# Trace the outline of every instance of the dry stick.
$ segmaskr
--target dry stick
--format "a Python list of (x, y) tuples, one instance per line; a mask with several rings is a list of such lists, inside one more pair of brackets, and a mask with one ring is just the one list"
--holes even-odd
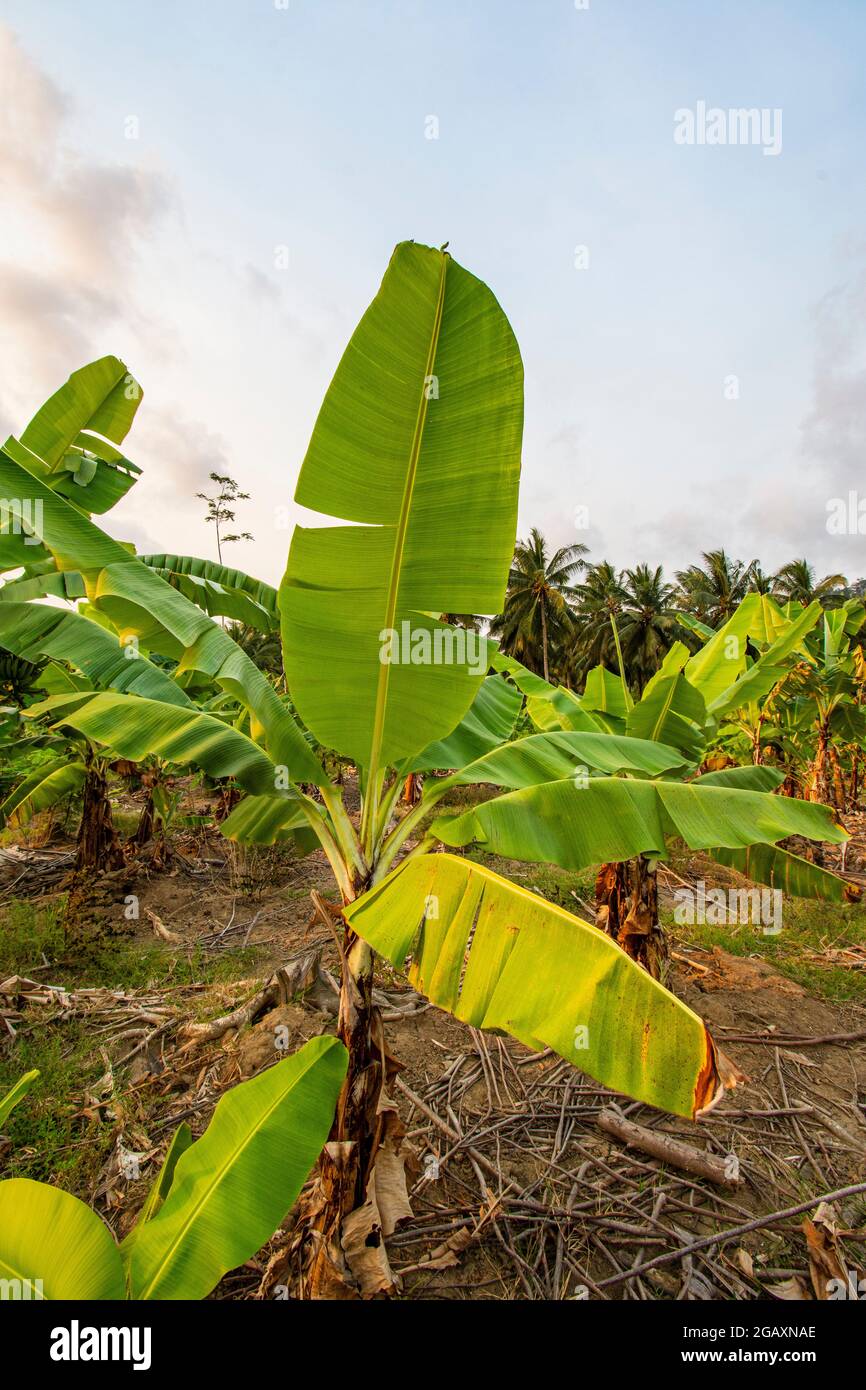
[[(793, 1035), (779, 1034), (770, 1035), (725, 1033), (722, 1038), (725, 1043), (733, 1041), (758, 1045), (807, 1046), (814, 1046), (866, 1040), (866, 1028), (855, 1032), (806, 1037)], [(721, 1035), (723, 1030), (715, 1029)]]
[(606, 1109), (598, 1114), (596, 1123), (600, 1129), (627, 1144), (635, 1147), (670, 1165), (705, 1178), (729, 1190), (735, 1190), (739, 1184), (738, 1179), (728, 1173), (725, 1160), (698, 1150), (667, 1135), (650, 1130), (624, 1118), (611, 1109)]
[[(463, 1144), (464, 1138), (459, 1130), (451, 1127), (430, 1107), (397, 1076), (392, 1084), (405, 1095), (407, 1099), (426, 1115), (454, 1144)], [(479, 1151), (468, 1145), (465, 1151), (476, 1164), (501, 1183), (502, 1176), (495, 1166)]]
[[(794, 1115), (788, 1117), (795, 1134), (803, 1148), (805, 1156), (808, 1161), (820, 1184), (826, 1184), (826, 1178), (819, 1168), (803, 1131)], [(779, 1082), (783, 1105), (789, 1107), (790, 1103), (782, 1071), (780, 1049), (776, 1047), (774, 1053), (776, 1071)]]
[(623, 1275), (613, 1276), (599, 1282), (599, 1287), (606, 1287), (665, 1264), (672, 1263), (691, 1253), (717, 1245), (777, 1222), (797, 1216), (809, 1211), (822, 1202), (830, 1203), (866, 1192), (866, 1183), (860, 1183), (826, 1193), (811, 1200), (727, 1230), (712, 1236), (702, 1238), (676, 1250), (656, 1257)]

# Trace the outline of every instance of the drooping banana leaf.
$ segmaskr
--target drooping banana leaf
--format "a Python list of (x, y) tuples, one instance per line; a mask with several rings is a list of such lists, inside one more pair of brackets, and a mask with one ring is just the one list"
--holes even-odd
[[(307, 508), (360, 525), (296, 529), (280, 594), (285, 671), (298, 714), (320, 742), (373, 771), (400, 763), (451, 732), (469, 709), (488, 666), (472, 649), (485, 645), (480, 637), (433, 622), (429, 613), (495, 613), (501, 609), (514, 542), (522, 424), (522, 364), (510, 325), (490, 290), (444, 252), (407, 242), (397, 246), (379, 291), (352, 336), (325, 397), (300, 474), (294, 500)], [(412, 665), (414, 652), (427, 642), (434, 655)], [(399, 660), (387, 643), (393, 633), (400, 643)]]
[(700, 775), (693, 780), (692, 785), (728, 787), (756, 791), (771, 792), (778, 788), (784, 780), (784, 774), (777, 769), (762, 765), (749, 765), (727, 768)]
[(82, 576), (74, 571), (58, 571), (52, 559), (41, 565), (27, 568), (29, 572), (17, 579), (7, 581), (0, 589), (0, 603), (15, 602), (24, 602), (49, 596), (57, 597), (66, 600), (75, 600), (86, 596), (86, 588)]
[(437, 1005), (476, 1028), (501, 1028), (531, 1048), (549, 1047), (606, 1086), (670, 1112), (691, 1118), (714, 1098), (720, 1086), (713, 1044), (701, 1019), (654, 980), (601, 931), (479, 865), (442, 853), (408, 860), (371, 891), (344, 910), (352, 928), (399, 970), (407, 967), (410, 984)]
[(211, 616), (224, 616), (265, 632), (279, 628), (277, 589), (238, 570), (196, 557), (167, 554), (139, 555), (141, 561)]
[(584, 768), (611, 774), (628, 771), (655, 777), (687, 766), (681, 752), (659, 743), (602, 733), (554, 732), (529, 736), (497, 748), (436, 784), (436, 792), (442, 792), (452, 785), (486, 783), (515, 789), (581, 775)]
[(55, 727), (71, 727), (93, 742), (106, 746), (121, 756), (137, 762), (148, 756), (155, 756), (170, 763), (200, 767), (213, 777), (234, 776), (242, 787), (253, 793), (275, 796), (279, 770), (261, 747), (239, 731), (215, 717), (197, 710), (128, 694), (103, 693), (56, 696), (27, 708), (25, 717), (51, 716)]
[(799, 856), (769, 844), (755, 844), (741, 849), (719, 848), (709, 850), (711, 857), (721, 864), (738, 871), (755, 882), (766, 884), (790, 895), (841, 903), (859, 901), (862, 895), (860, 888), (828, 870), (815, 865)]
[(121, 647), (116, 637), (100, 625), (74, 611), (33, 604), (9, 602), (0, 606), (0, 645), (27, 660), (34, 661), (44, 658), (66, 661), (86, 675), (98, 689), (112, 689), (189, 707), (191, 701), (170, 675), (152, 663), (133, 646)]
[(488, 852), (531, 862), (552, 862), (569, 869), (632, 858), (641, 853), (664, 858), (667, 836), (678, 835), (690, 849), (745, 848), (756, 841), (774, 844), (792, 834), (838, 843), (847, 837), (827, 808), (766, 793), (689, 783), (592, 777), (579, 787), (572, 779), (531, 786), (483, 803), (452, 819), (441, 817), (433, 822), (429, 831), (447, 845), (461, 846), (480, 841)]
[(515, 687), (498, 676), (490, 676), (483, 681), (472, 705), (456, 728), (445, 738), (428, 746), (423, 752), (408, 760), (405, 770), (422, 771), (441, 769), (460, 768), (501, 745), (510, 737), (522, 704), (522, 696)]
[(320, 842), (306, 815), (299, 808), (297, 802), (268, 796), (246, 796), (220, 825), (221, 834), (231, 841), (261, 845), (290, 842), (302, 857), (319, 847)]
[(22, 1298), (79, 1301), (124, 1299), (124, 1283), (121, 1256), (109, 1231), (96, 1214), (77, 1198), (54, 1186), (20, 1177), (0, 1182), (0, 1280), (21, 1280)]
[(251, 1257), (273, 1233), (288, 1212), (329, 1134), (339, 1091), (348, 1065), (343, 1045), (332, 1037), (315, 1037), (298, 1052), (222, 1095), (205, 1134), (184, 1152), (177, 1163), (169, 1194), (154, 1217), (136, 1230), (134, 1239), (121, 1245), (133, 1299), (198, 1299), (207, 1295), (223, 1274)]
[(61, 758), (53, 762), (39, 766), (18, 784), (0, 806), (0, 827), (10, 824), (16, 827), (26, 826), (36, 814), (49, 808), (80, 789), (85, 780), (86, 769), (83, 763)]
[(492, 641), (488, 641), (488, 658), (494, 670), (504, 673), (527, 698), (527, 712), (535, 725), (544, 732), (564, 731), (611, 732), (603, 717), (595, 715), (583, 707), (581, 699), (567, 688), (553, 685), (529, 670), (514, 658), (502, 654)]

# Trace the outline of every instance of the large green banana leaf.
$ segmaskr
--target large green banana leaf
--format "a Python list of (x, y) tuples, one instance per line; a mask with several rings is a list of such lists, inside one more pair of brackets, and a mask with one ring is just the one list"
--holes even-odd
[(203, 1136), (183, 1153), (177, 1163), (168, 1195), (156, 1214), (135, 1232), (134, 1239), (121, 1245), (133, 1299), (198, 1299), (207, 1295), (223, 1274), (252, 1256), (267, 1241), (288, 1212), (328, 1136), (348, 1060), (344, 1046), (332, 1037), (314, 1037), (298, 1052), (223, 1095)]
[(6, 1094), (0, 1097), (0, 1128), (4, 1124), (14, 1107), (18, 1104), (40, 1075), (40, 1071), (36, 1068), (22, 1075), (19, 1079)]
[(197, 710), (128, 694), (104, 693), (54, 696), (28, 708), (25, 717), (50, 716), (54, 727), (71, 727), (92, 741), (105, 746), (119, 755), (135, 762), (153, 755), (169, 763), (200, 767), (213, 777), (234, 776), (242, 787), (253, 793), (275, 796), (279, 770), (261, 747), (243, 733), (215, 717)]
[(641, 739), (657, 740), (679, 749), (693, 762), (699, 759), (706, 743), (706, 709), (704, 699), (683, 674), (675, 673), (651, 684), (627, 716), (626, 730), (629, 735)]
[(719, 1084), (713, 1045), (702, 1021), (625, 954), (620, 947), (601, 931), (483, 867), (447, 854), (434, 854), (407, 860), (378, 886), (344, 910), (352, 929), (400, 970), (408, 966), (410, 984), (437, 1005), (477, 1028), (501, 1028), (534, 1049), (548, 1046), (605, 1085), (647, 1103), (690, 1118), (713, 1099)]
[(326, 775), (295, 721), (263, 674), (228, 635), (193, 604), (61, 498), (17, 465), (5, 450), (0, 450), (0, 496), (15, 497), (29, 496), (39, 503), (37, 532), (62, 569), (75, 569), (85, 576), (91, 601), (106, 612), (121, 636), (136, 635), (142, 646), (179, 659), (179, 671), (198, 669), (237, 696), (250, 710), (255, 738), (262, 737), (274, 762), (287, 768), (293, 779), (321, 784)]
[(124, 1240), (124, 1249), (127, 1260), (133, 1243), (137, 1235), (147, 1222), (153, 1219), (164, 1203), (171, 1189), (177, 1164), (181, 1156), (194, 1143), (191, 1128), (186, 1122), (182, 1122), (175, 1131), (157, 1177), (153, 1183), (139, 1212), (135, 1224)]
[(858, 901), (861, 895), (860, 889), (834, 873), (811, 863), (801, 857), (770, 844), (755, 844), (742, 849), (718, 848), (710, 850), (711, 856), (718, 862), (741, 873), (756, 882), (762, 883), (791, 895), (840, 903)]
[(9, 602), (0, 605), (0, 645), (31, 662), (46, 658), (67, 661), (90, 679), (98, 689), (109, 688), (189, 707), (190, 699), (169, 675), (132, 647), (122, 648), (116, 637), (100, 625), (73, 611), (34, 604)]
[(659, 743), (604, 733), (554, 732), (529, 736), (504, 745), (483, 756), (434, 786), (437, 794), (454, 785), (473, 783), (488, 783), (515, 789), (581, 775), (584, 768), (611, 774), (628, 771), (655, 777), (686, 766), (681, 752)]
[(603, 862), (625, 860), (642, 853), (664, 858), (666, 837), (677, 834), (690, 849), (745, 848), (758, 841), (773, 844), (793, 834), (838, 843), (848, 838), (827, 808), (766, 793), (710, 785), (611, 778), (590, 778), (580, 787), (572, 779), (531, 786), (483, 803), (452, 819), (438, 818), (430, 827), (431, 833), (447, 845), (460, 846), (479, 841), (488, 852), (530, 862), (552, 862), (572, 870)]
[(498, 676), (490, 676), (483, 681), (472, 705), (456, 728), (445, 738), (430, 745), (421, 753), (410, 759), (405, 770), (422, 771), (441, 769), (460, 768), (498, 747), (511, 736), (522, 704), (522, 695), (515, 687)]
[(767, 594), (750, 593), (745, 597), (732, 616), (686, 664), (685, 674), (691, 684), (699, 690), (709, 708), (730, 688), (746, 669), (746, 647), (750, 638), (763, 647), (771, 645), (789, 629), (790, 620)]
[[(319, 741), (374, 771), (403, 761), (450, 733), (470, 708), (488, 662), (461, 651), (451, 630), (431, 620), (429, 613), (497, 613), (502, 605), (515, 535), (523, 408), (521, 360), (511, 327), (491, 291), (444, 252), (404, 242), (396, 248), (377, 295), (354, 332), (325, 397), (300, 474), (295, 500), (306, 508), (363, 525), (296, 529), (280, 594), (285, 670), (297, 712)], [(409, 664), (425, 640), (431, 643), (434, 658)], [(384, 645), (393, 632), (402, 644), (398, 659)]]
[(63, 1301), (118, 1300), (124, 1298), (124, 1282), (121, 1256), (109, 1231), (96, 1214), (77, 1198), (51, 1185), (21, 1178), (0, 1181), (0, 1280), (16, 1279), (29, 1286), (29, 1298)]
[(49, 808), (81, 788), (86, 777), (86, 769), (83, 763), (62, 758), (49, 764), (39, 766), (18, 784), (0, 806), (0, 827), (10, 824), (19, 827), (27, 825), (36, 814)]

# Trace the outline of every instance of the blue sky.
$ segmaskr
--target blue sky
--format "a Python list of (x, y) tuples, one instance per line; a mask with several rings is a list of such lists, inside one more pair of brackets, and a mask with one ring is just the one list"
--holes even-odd
[[(827, 501), (861, 486), (866, 425), (866, 182), (864, 178), (866, 7), (863, 3), (654, 0), (535, 0), (392, 0), (287, 0), (150, 0), (146, 6), (100, 0), (6, 0), (0, 50), (3, 85), (4, 246), (0, 268), (0, 425), (15, 432), (73, 366), (109, 350), (125, 358), (146, 392), (127, 452), (147, 471), (108, 527), (143, 548), (211, 554), (213, 540), (195, 498), (211, 467), (232, 472), (253, 497), (238, 519), (257, 539), (232, 550), (234, 562), (274, 582), (283, 570), (295, 478), (322, 395), (350, 331), (377, 287), (394, 243), (406, 237), (441, 245), (492, 286), (513, 323), (525, 359), (527, 392), (521, 530), (537, 523), (557, 544), (582, 539), (596, 559), (681, 566), (712, 545), (773, 566), (804, 552), (824, 571), (865, 574), (862, 537), (827, 535)], [(768, 157), (759, 145), (685, 146), (674, 143), (674, 112), (697, 105), (780, 109), (782, 152)], [(588, 248), (588, 267), (575, 268), (577, 246)], [(584, 507), (590, 526), (576, 530), (575, 510)]]

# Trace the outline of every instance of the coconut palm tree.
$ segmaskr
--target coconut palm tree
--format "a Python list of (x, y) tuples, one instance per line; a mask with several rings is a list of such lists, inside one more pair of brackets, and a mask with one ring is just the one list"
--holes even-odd
[(575, 609), (571, 637), (564, 667), (571, 683), (580, 684), (590, 669), (603, 663), (616, 670), (616, 651), (611, 619), (618, 620), (628, 599), (628, 593), (623, 581), (624, 576), (606, 560), (587, 567), (585, 580), (574, 589)]
[(780, 568), (773, 578), (774, 587), (773, 591), (774, 597), (783, 602), (795, 602), (806, 605), (818, 599), (824, 606), (833, 606), (843, 600), (847, 580), (844, 575), (837, 573), (827, 575), (818, 580), (813, 566), (803, 557), (789, 562)]
[(681, 590), (677, 596), (680, 608), (714, 628), (727, 621), (750, 589), (751, 577), (758, 563), (754, 560), (748, 564), (731, 558), (723, 549), (702, 553), (702, 565), (693, 565), (675, 575)]
[(549, 680), (550, 650), (553, 643), (561, 641), (571, 627), (572, 617), (567, 600), (572, 595), (574, 577), (585, 562), (582, 557), (587, 553), (587, 547), (579, 543), (560, 548), (551, 557), (545, 538), (537, 528), (532, 528), (528, 541), (518, 541), (510, 574), (503, 613), (491, 622), (491, 633), (501, 638), (501, 649), (535, 670), (540, 666), (545, 679)]
[(664, 580), (661, 565), (653, 569), (644, 563), (625, 571), (625, 593), (624, 610), (618, 626), (626, 676), (640, 694), (649, 678), (659, 669), (666, 653), (679, 635), (679, 627), (673, 606), (675, 589)]

